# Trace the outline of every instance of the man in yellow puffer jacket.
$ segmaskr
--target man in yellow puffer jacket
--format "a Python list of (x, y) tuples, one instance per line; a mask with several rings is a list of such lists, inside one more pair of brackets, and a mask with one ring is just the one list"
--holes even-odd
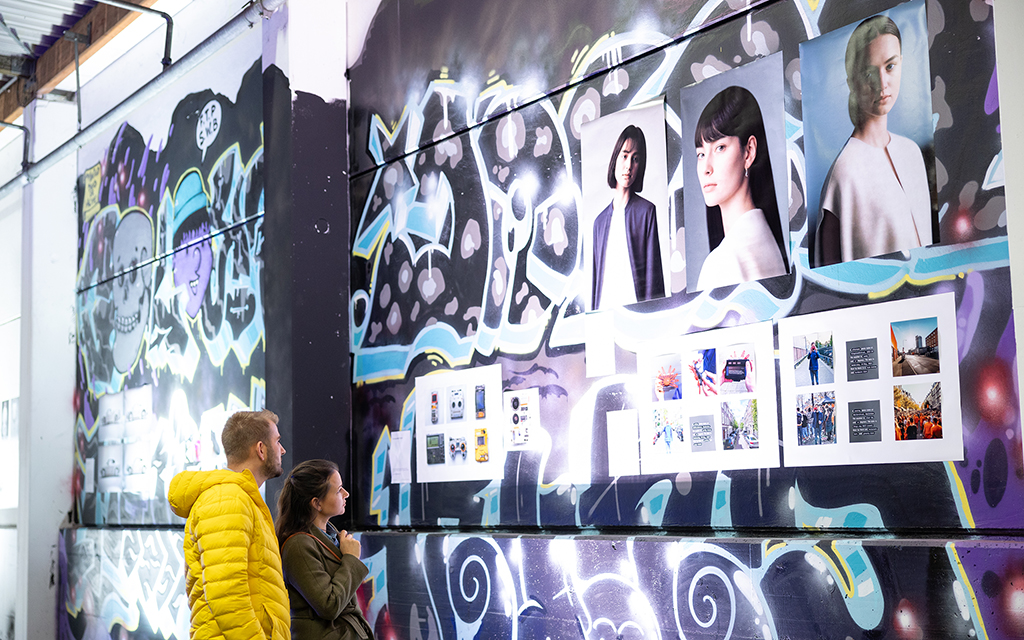
[(175, 513), (185, 519), (184, 554), (187, 566), (186, 586), (191, 612), (190, 639), (198, 640), (290, 640), (290, 619), (289, 600), (283, 579), (280, 554), (271, 514), (259, 491), (265, 481), (282, 474), (281, 457), (286, 450), (281, 446), (276, 414), (266, 410), (258, 412), (237, 412), (227, 419), (221, 438), (229, 470), (185, 471), (174, 476), (167, 496)]

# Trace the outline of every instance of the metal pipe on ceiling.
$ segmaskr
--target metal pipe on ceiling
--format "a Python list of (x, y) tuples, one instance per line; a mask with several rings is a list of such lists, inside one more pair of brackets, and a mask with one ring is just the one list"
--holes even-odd
[(166, 21), (166, 25), (164, 55), (162, 62), (165, 69), (171, 66), (171, 49), (173, 26), (173, 19), (168, 13), (147, 7), (120, 0), (97, 0), (97, 2), (124, 9), (137, 12), (158, 15)]
[(24, 170), (0, 188), (0, 201), (14, 190), (32, 181), (68, 155), (76, 151), (108, 128), (123, 120), (138, 106), (156, 95), (182, 76), (193, 69), (262, 19), (267, 18), (279, 8), (285, 4), (286, 0), (251, 0), (249, 4), (235, 17), (161, 73), (130, 96), (39, 161), (28, 165)]
[(18, 76), (12, 76), (0, 89), (0, 96), (15, 83), (19, 79)]
[(23, 134), (23, 154), (22, 167), (24, 171), (29, 165), (28, 160), (31, 142), (31, 132), (28, 127), (21, 125), (0, 121), (0, 127), (9, 127), (21, 130)]

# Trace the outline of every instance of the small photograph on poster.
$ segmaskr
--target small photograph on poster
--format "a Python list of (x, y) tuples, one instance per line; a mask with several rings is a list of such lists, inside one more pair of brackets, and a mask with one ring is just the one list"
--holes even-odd
[(447, 391), (448, 404), (449, 408), (449, 421), (462, 420), (466, 414), (465, 389), (461, 386), (449, 387)]
[(795, 383), (797, 387), (823, 384), (831, 384), (835, 382), (833, 355), (833, 336), (831, 332), (817, 332), (794, 337), (793, 344)]
[(429, 465), (444, 465), (446, 462), (446, 451), (445, 434), (441, 432), (430, 433), (429, 431), (425, 437), (426, 455), (426, 463)]
[(858, 382), (879, 379), (879, 371), (878, 339), (873, 337), (857, 340), (850, 340), (846, 342), (846, 356), (847, 380), (851, 382)]
[(656, 453), (670, 454), (675, 449), (682, 449), (686, 440), (686, 433), (689, 420), (683, 403), (673, 403), (657, 404), (653, 410), (652, 431), (652, 442)]
[(440, 412), (441, 408), (439, 396), (442, 392), (437, 389), (431, 389), (429, 393), (430, 397), (430, 404), (429, 413), (430, 423), (435, 425), (442, 421)]
[(716, 450), (714, 439), (714, 427), (713, 414), (692, 416), (689, 421), (691, 448), (692, 452), (712, 452)]
[(98, 425), (97, 431), (99, 441), (104, 442), (120, 441), (124, 438), (125, 426), (123, 413), (124, 405), (124, 392), (115, 394), (105, 394), (99, 398)]
[(587, 311), (607, 309), (667, 296), (666, 282), (670, 282), (669, 252), (674, 243), (674, 223), (669, 219), (665, 108), (662, 97), (645, 104), (620, 111), (583, 124), (581, 130), (581, 184), (584, 212), (580, 217), (584, 238), (584, 268), (590, 287)]
[(936, 204), (932, 104), (928, 30), (924, 0), (913, 1), (800, 44), (805, 154), (807, 178), (807, 208), (810, 266), (818, 267), (908, 250), (938, 242), (938, 218)]
[(152, 385), (143, 385), (143, 386), (126, 390), (124, 394), (124, 416), (125, 420), (124, 431), (125, 438), (132, 439), (146, 438), (153, 428), (153, 410)]
[(724, 450), (750, 449), (759, 449), (757, 399), (743, 399), (723, 402), (721, 406), (722, 441)]
[(465, 464), (469, 457), (469, 448), (465, 437), (453, 436), (448, 439), (448, 443), (450, 459), (450, 464), (458, 465)]
[(896, 441), (941, 439), (943, 434), (941, 404), (941, 382), (933, 383), (896, 385), (893, 389), (893, 401)]
[(835, 410), (835, 391), (825, 391), (796, 395), (798, 442), (799, 446), (830, 444), (835, 444), (837, 440)]
[(788, 190), (783, 85), (783, 62), (781, 54), (776, 54), (704, 80), (681, 90), (680, 105), (683, 144), (684, 214), (687, 290), (699, 291), (782, 275), (789, 273), (788, 210)]
[(98, 453), (97, 491), (103, 493), (118, 493), (122, 491), (123, 481), (123, 464), (124, 446), (119, 443), (112, 445), (100, 445)]
[(938, 321), (936, 316), (890, 323), (892, 346), (892, 369), (894, 377), (936, 373), (940, 372)]
[(147, 438), (124, 446), (123, 478), (123, 492), (140, 494), (151, 499), (154, 495), (157, 472), (153, 465), (155, 451), (152, 443)]
[(542, 435), (539, 418), (540, 394), (539, 387), (504, 391), (503, 396), (504, 405), (503, 410), (506, 422), (505, 431), (505, 440), (507, 448), (531, 448), (537, 444), (538, 436)]
[(679, 354), (667, 354), (655, 358), (652, 389), (653, 393), (653, 400), (657, 402), (682, 399), (681, 358)]
[(689, 371), (687, 378), (687, 383), (694, 394), (705, 397), (718, 395), (718, 376), (716, 352), (716, 348), (707, 348), (693, 351), (688, 359), (689, 363), (688, 367)]
[(724, 394), (746, 393), (755, 391), (755, 367), (754, 344), (740, 344), (730, 346), (720, 350), (719, 364), (720, 368), (719, 375), (719, 391)]
[(865, 401), (853, 401), (848, 404), (848, 418), (850, 443), (882, 442), (881, 414), (881, 400), (867, 400)]

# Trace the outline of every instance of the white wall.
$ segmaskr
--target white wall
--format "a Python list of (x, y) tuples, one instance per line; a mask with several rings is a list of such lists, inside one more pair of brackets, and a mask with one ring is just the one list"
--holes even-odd
[[(0, 306), (0, 398), (7, 400), (10, 411), (10, 400), (20, 394), (21, 265), (21, 214), (22, 200), (20, 190), (0, 201)], [(8, 576), (0, 581), (0, 640), (11, 640), (14, 636), (10, 621), (14, 618), (16, 602), (15, 576), (17, 564), (17, 514), (19, 483), (19, 453), (18, 438), (8, 431), (6, 439), (0, 428), (0, 576)], [(19, 131), (16, 137), (7, 137), (8, 144), (0, 149), (0, 176), (17, 173), (22, 157), (22, 135)]]
[[(71, 483), (73, 458), (75, 359), (75, 331), (74, 312), (77, 251), (77, 213), (75, 205), (76, 162), (71, 155), (22, 190), (21, 325), (19, 479), (17, 597), (15, 613), (16, 638), (54, 638), (57, 583), (57, 534), (71, 507)], [(33, 131), (34, 158), (61, 143), (75, 133), (75, 109), (73, 105), (36, 101), (26, 109), (26, 123)]]
[[(1024, 39), (1020, 38), (1024, 30), (1024, 3), (1017, 0), (1001, 0), (994, 3), (994, 18), (996, 34), (997, 71), (999, 87), (1000, 107), (999, 111), (1006, 180), (1005, 190), (1009, 244), (1015, 332), (1018, 345), (1024, 340), (1024, 225), (1024, 220), (1016, 220), (1024, 211), (1024, 76), (1018, 66), (1024, 58)], [(1018, 398), (1024, 398), (1024, 377), (1018, 372)]]

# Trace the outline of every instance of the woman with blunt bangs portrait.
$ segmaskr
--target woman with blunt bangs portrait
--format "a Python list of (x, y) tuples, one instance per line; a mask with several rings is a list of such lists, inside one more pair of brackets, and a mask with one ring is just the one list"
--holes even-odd
[(592, 310), (634, 303), (665, 296), (665, 287), (655, 205), (637, 194), (643, 189), (647, 160), (646, 139), (641, 129), (629, 124), (623, 129), (614, 148), (607, 170), (607, 185), (614, 190), (611, 202), (595, 219), (593, 230)]
[(749, 90), (738, 86), (730, 86), (714, 96), (701, 113), (694, 134), (698, 178), (705, 204), (710, 252), (704, 261), (698, 279), (698, 289), (702, 290), (787, 274), (786, 255), (764, 125), (759, 105)]
[(343, 487), (337, 464), (326, 460), (309, 460), (296, 466), (286, 480), (278, 499), (277, 537), (281, 546), (282, 566), (290, 602), (291, 616), (291, 639), (296, 640), (372, 640), (373, 634), (357, 603), (356, 592), (369, 570), (359, 559), (361, 548), (359, 541), (345, 531), (338, 531), (330, 522), (330, 518), (344, 513), (348, 493)]
[(888, 117), (899, 96), (903, 62), (901, 34), (896, 24), (887, 16), (875, 16), (860, 23), (853, 32), (847, 46), (845, 60), (849, 95), (848, 110), (855, 129), (833, 164), (823, 187), (817, 228), (814, 266), (821, 266), (910, 249), (932, 243), (931, 198), (927, 172), (921, 151), (915, 141), (888, 131)]

